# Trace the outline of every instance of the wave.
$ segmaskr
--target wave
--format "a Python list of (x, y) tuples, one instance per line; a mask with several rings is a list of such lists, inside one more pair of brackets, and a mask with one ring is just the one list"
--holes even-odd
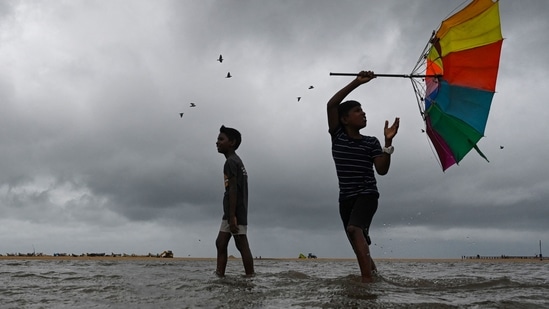
[(0, 274), (6, 284), (0, 288), (0, 296), (3, 308), (29, 308), (50, 307), (60, 303), (65, 307), (87, 308), (91, 307), (128, 308), (172, 307), (231, 308), (433, 308), (549, 308), (548, 267), (534, 265), (520, 268), (500, 268), (484, 264), (480, 267), (469, 264), (456, 263), (452, 265), (436, 263), (416, 267), (403, 263), (378, 263), (379, 274), (375, 275), (373, 284), (362, 284), (356, 262), (325, 263), (312, 261), (305, 263), (293, 263), (265, 260), (256, 262), (256, 277), (245, 277), (241, 261), (229, 261), (225, 278), (219, 278), (214, 275), (215, 263), (211, 261), (113, 262), (66, 261), (62, 262), (0, 263)]

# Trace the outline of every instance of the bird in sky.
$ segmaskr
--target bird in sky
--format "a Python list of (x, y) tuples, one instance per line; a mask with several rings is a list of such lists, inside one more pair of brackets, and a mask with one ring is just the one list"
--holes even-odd
[(424, 133), (426, 131), (423, 129), (421, 129), (421, 132)]
[(297, 98), (298, 103), (300, 101), (301, 97), (299, 95)]
[(218, 59), (216, 60), (219, 61), (221, 64), (223, 62), (223, 58), (221, 54), (220, 54)]
[(228, 72), (226, 78), (231, 78), (232, 76), (230, 72)]
[(181, 119), (183, 117), (184, 113), (179, 113)]
[(196, 107), (196, 104), (191, 102), (190, 105), (190, 107)]
[(314, 86), (311, 85), (311, 87), (310, 85), (308, 89), (314, 89)]
[(500, 146), (500, 149), (504, 149), (504, 146)]

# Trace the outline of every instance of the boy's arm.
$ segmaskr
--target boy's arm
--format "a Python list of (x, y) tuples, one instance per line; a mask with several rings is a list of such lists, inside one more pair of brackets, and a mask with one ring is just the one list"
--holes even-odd
[(230, 229), (232, 233), (237, 233), (238, 231), (238, 224), (236, 216), (237, 195), (238, 193), (237, 184), (237, 180), (236, 176), (233, 176), (228, 179), (229, 191), (228, 189), (229, 195), (229, 217), (228, 222), (229, 220)]
[[(374, 158), (374, 165), (376, 170), (379, 175), (383, 175), (387, 174), (390, 166), (391, 160), (391, 154), (383, 152), (382, 155), (378, 156)], [(391, 127), (388, 127), (389, 122), (386, 119), (384, 129), (385, 143), (384, 147), (392, 146), (392, 141), (398, 132), (399, 124), (400, 119), (397, 117)]]
[(344, 100), (346, 96), (359, 86), (365, 83), (376, 77), (372, 71), (361, 71), (354, 80), (340, 90), (328, 101), (327, 108), (328, 123), (329, 127), (329, 131), (332, 132), (336, 129), (339, 124), (338, 105)]

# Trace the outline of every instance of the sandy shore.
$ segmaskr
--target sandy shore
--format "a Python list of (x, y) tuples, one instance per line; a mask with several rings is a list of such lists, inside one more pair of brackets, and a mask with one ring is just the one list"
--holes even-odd
[[(182, 257), (166, 258), (142, 256), (57, 256), (51, 256), (47, 255), (39, 256), (8, 256), (2, 255), (0, 260), (68, 260), (75, 261), (80, 260), (87, 261), (91, 260), (114, 261), (156, 261), (160, 262), (175, 261), (195, 261), (200, 260), (215, 262), (215, 258), (203, 257)], [(374, 261), (379, 262), (417, 263), (477, 263), (481, 262), (494, 263), (549, 263), (549, 258), (542, 261), (538, 258), (481, 258), (465, 259), (457, 258), (453, 259), (449, 258), (381, 258)], [(326, 258), (310, 259), (288, 258), (262, 258), (257, 260), (268, 260), (291, 261), (314, 262), (326, 262), (349, 261), (355, 261), (355, 258)], [(230, 259), (240, 259), (232, 257)]]

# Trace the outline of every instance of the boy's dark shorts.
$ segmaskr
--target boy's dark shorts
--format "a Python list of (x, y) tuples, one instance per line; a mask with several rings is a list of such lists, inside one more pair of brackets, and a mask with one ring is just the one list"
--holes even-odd
[(377, 210), (378, 204), (378, 195), (360, 195), (355, 197), (341, 201), (340, 200), (339, 207), (340, 214), (345, 230), (350, 225), (357, 226), (362, 228), (368, 244), (370, 246), (371, 242), (369, 235), (369, 229), (374, 215)]

